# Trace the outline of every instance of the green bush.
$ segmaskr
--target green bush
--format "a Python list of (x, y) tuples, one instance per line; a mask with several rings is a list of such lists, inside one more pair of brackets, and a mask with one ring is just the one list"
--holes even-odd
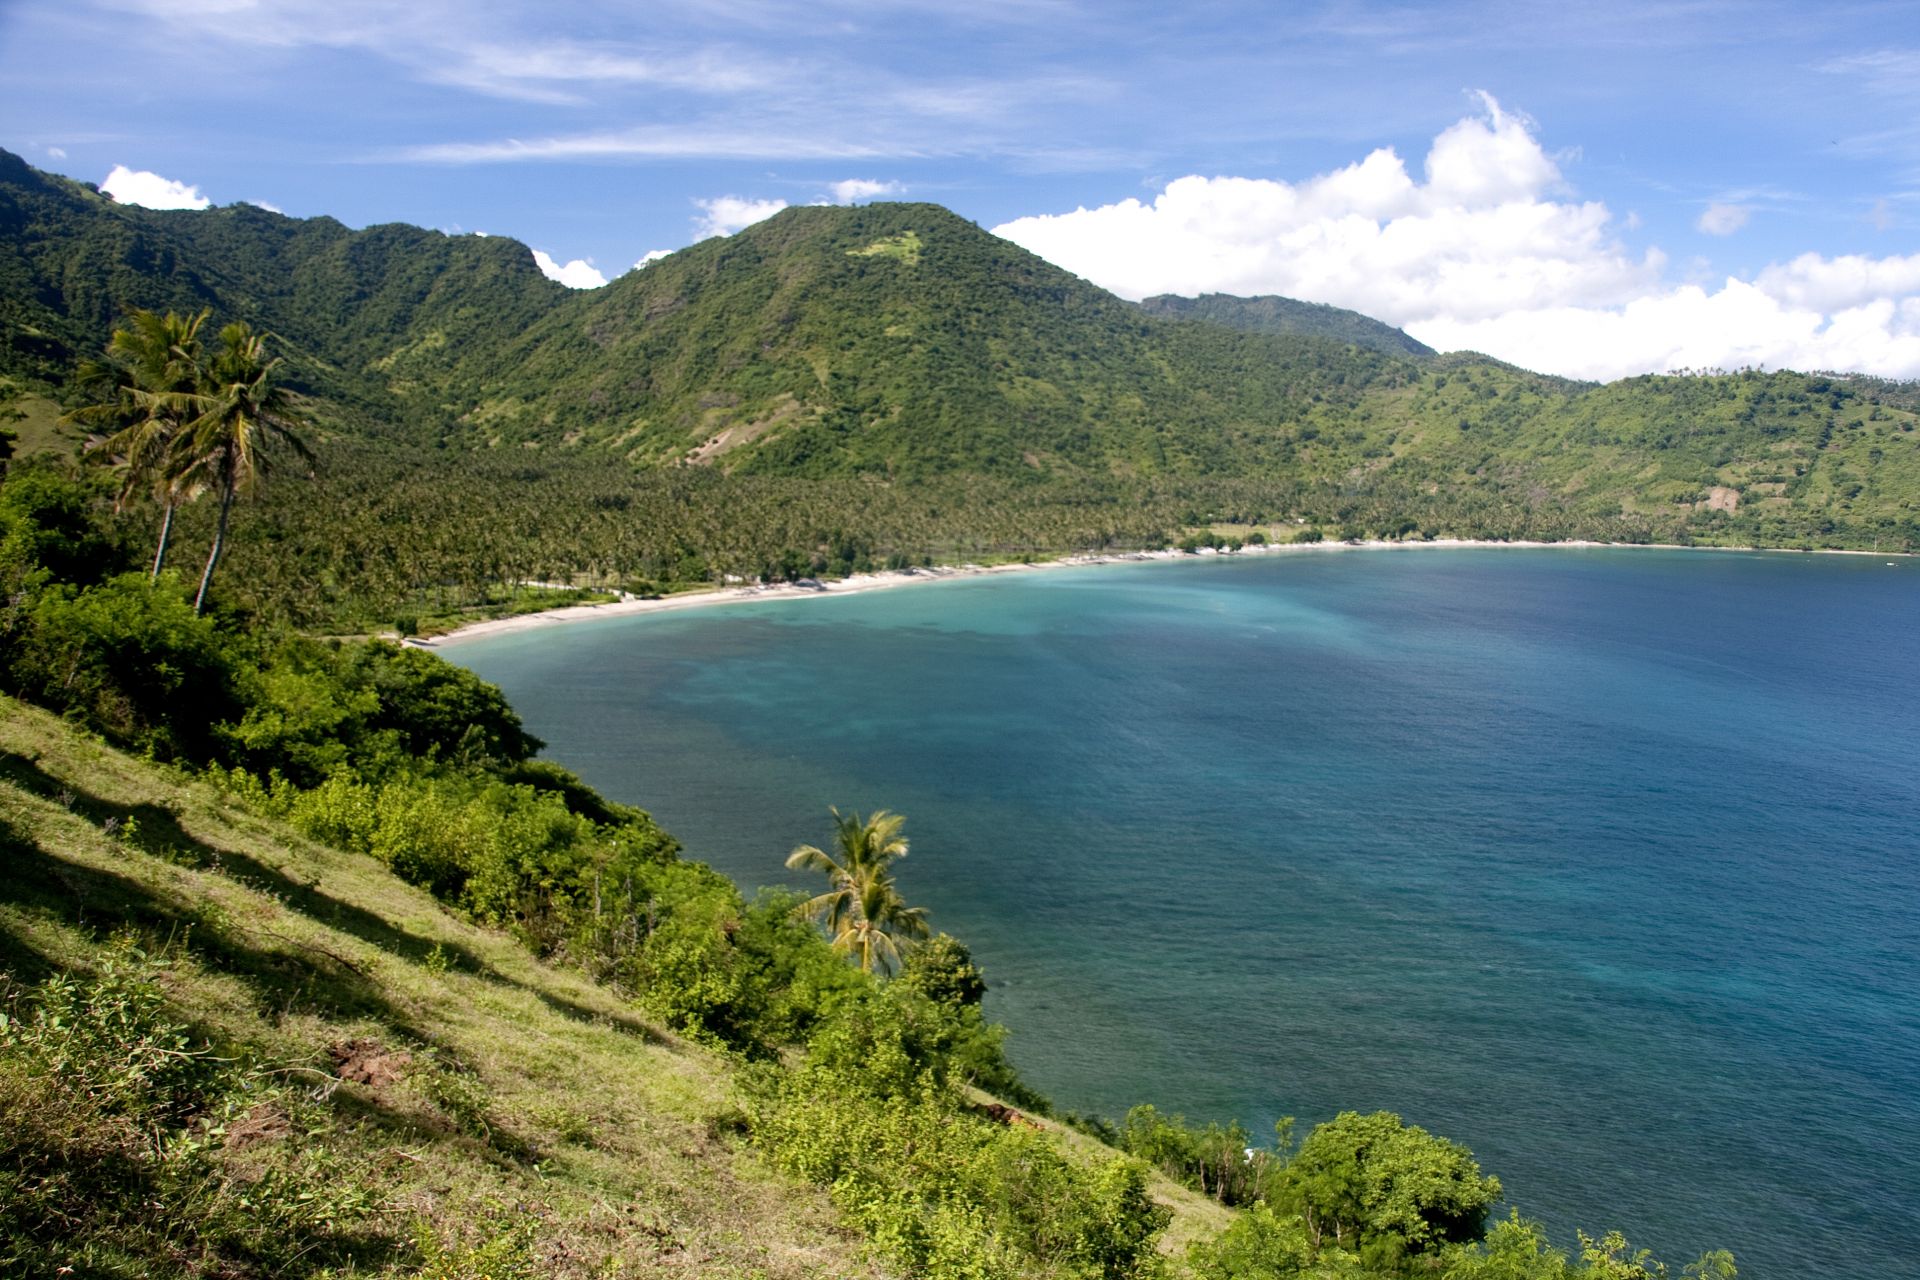
[(97, 485), (46, 459), (10, 466), (0, 487), (0, 586), (11, 597), (34, 575), (80, 587), (91, 586), (130, 566), (97, 515), (102, 496)]
[[(1369, 1280), (1378, 1274), (1364, 1269), (1354, 1255), (1340, 1250), (1317, 1247), (1310, 1239), (1304, 1223), (1296, 1216), (1282, 1212), (1267, 1204), (1253, 1205), (1217, 1237), (1197, 1243), (1190, 1252), (1189, 1263), (1199, 1280), (1278, 1280), (1283, 1277), (1311, 1277), (1315, 1280)], [(1521, 1272), (1513, 1280), (1523, 1280)]]
[(75, 719), (127, 747), (167, 758), (207, 759), (216, 748), (215, 725), (241, 712), (233, 685), (237, 659), (233, 647), (208, 618), (198, 617), (166, 578), (151, 586), (143, 575), (128, 574), (84, 590), (64, 582), (46, 586), (9, 620), (3, 678), (8, 691)]
[(1310, 1253), (1358, 1260), (1372, 1270), (1396, 1275), (1414, 1261), (1481, 1237), (1490, 1207), (1501, 1197), (1499, 1180), (1483, 1175), (1467, 1149), (1408, 1125), (1387, 1111), (1365, 1115), (1349, 1112), (1315, 1128), (1271, 1184), (1274, 1213), (1252, 1215), (1237, 1222), (1222, 1239), (1215, 1261), (1227, 1269), (1212, 1274), (1242, 1274), (1239, 1259), (1298, 1254), (1303, 1243)]
[(1035, 1267), (1060, 1275), (1112, 1278), (1151, 1275), (1159, 1262), (1154, 1247), (1168, 1214), (1148, 1196), (1145, 1166), (1123, 1156), (1091, 1170), (1071, 1163), (1049, 1137), (1024, 1124), (1005, 1125), (970, 1109), (949, 1079), (942, 1013), (929, 1001), (877, 992), (848, 1006), (815, 1036), (806, 1062), (798, 1071), (767, 1074), (753, 1100), (752, 1134), (782, 1169), (829, 1187), (834, 1200), (888, 1258), (907, 1270), (930, 1275), (1011, 1276)]
[(963, 1006), (978, 1006), (983, 1000), (988, 988), (966, 945), (944, 932), (926, 940), (908, 951), (899, 976), (899, 984), (937, 1002)]
[(523, 766), (543, 744), (529, 734), (497, 688), (433, 654), (380, 641), (328, 646), (311, 640), (289, 639), (272, 648), (259, 668), (242, 667), (236, 673), (245, 710), (225, 733), (228, 757), (262, 776), (277, 771), (308, 788), (345, 764), (369, 780), (434, 764), (484, 771)]

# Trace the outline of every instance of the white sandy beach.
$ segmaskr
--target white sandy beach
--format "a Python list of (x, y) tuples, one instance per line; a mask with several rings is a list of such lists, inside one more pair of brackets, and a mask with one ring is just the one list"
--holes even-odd
[(746, 585), (663, 597), (571, 606), (472, 623), (436, 637), (411, 639), (404, 643), (436, 648), (486, 636), (573, 622), (760, 601), (835, 597), (960, 578), (1107, 564), (1202, 558), (1222, 555), (1307, 554), (1354, 551), (1412, 551), (1443, 548), (1626, 548), (1734, 552), (1765, 551), (1782, 554), (1829, 554), (1886, 557), (1891, 561), (1906, 558), (1906, 553), (1845, 550), (1806, 551), (1772, 548), (1686, 547), (1673, 544), (1648, 544), (1436, 539), (1425, 541), (1337, 541), (1247, 546), (1235, 552), (1206, 549), (1190, 554), (1176, 549), (1104, 554), (1078, 554), (1051, 560), (986, 566), (969, 564), (859, 574), (836, 580), (805, 580), (797, 584)]

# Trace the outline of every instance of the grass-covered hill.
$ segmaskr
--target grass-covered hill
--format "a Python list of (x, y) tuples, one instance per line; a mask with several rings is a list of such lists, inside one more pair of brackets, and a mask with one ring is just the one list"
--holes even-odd
[[(25, 445), (72, 452), (78, 441), (55, 420), (84, 395), (69, 379), (131, 307), (211, 311), (272, 333), (290, 384), (306, 393), (322, 460), (314, 484), (284, 480), (240, 514), (224, 591), (257, 613), (341, 629), (499, 608), (527, 580), (648, 589), (954, 559), (1169, 545), (1190, 537), (1572, 538), (1900, 550), (1920, 548), (1920, 441), (1910, 387), (1838, 375), (1744, 372), (1586, 384), (1533, 374), (1481, 356), (1400, 351), (1386, 328), (1350, 314), (1268, 298), (1131, 305), (928, 203), (792, 208), (731, 237), (701, 242), (589, 292), (546, 281), (518, 242), (389, 225), (353, 231), (330, 219), (291, 219), (249, 206), (165, 213), (125, 206), (0, 152), (0, 372), (23, 391)], [(211, 540), (212, 502), (182, 512), (183, 546)]]
[(642, 463), (692, 460), (750, 473), (817, 477), (854, 472), (918, 478), (957, 473), (1038, 477), (1236, 474), (1279, 461), (1276, 422), (1306, 413), (1314, 396), (1349, 402), (1363, 385), (1397, 383), (1405, 372), (1327, 341), (1279, 348), (1221, 330), (1199, 331), (1153, 323), (1117, 299), (931, 204), (793, 208), (729, 239), (704, 241), (598, 290), (574, 313), (556, 312), (525, 333), (490, 380), (470, 387), (467, 421), (497, 440), (600, 443)]
[(1145, 298), (1137, 305), (1148, 314), (1172, 318), (1198, 320), (1256, 333), (1319, 336), (1366, 347), (1391, 355), (1421, 357), (1434, 355), (1434, 350), (1399, 329), (1350, 310), (1272, 295), (1245, 297), (1223, 294), (1205, 294), (1191, 298), (1178, 295), (1158, 295)]
[(736, 1103), (724, 1058), (681, 1037), (582, 974), (540, 963), (510, 936), (462, 921), (374, 860), (328, 848), (254, 813), (230, 795), (123, 756), (43, 713), (0, 699), (0, 963), (10, 1015), (28, 1020), (55, 1000), (74, 1024), (56, 1038), (60, 1061), (28, 1061), (17, 1022), (0, 1056), (0, 1269), (14, 1275), (310, 1274), (327, 1267), (451, 1276), (602, 1276), (613, 1257), (631, 1274), (876, 1275), (821, 1192), (781, 1175), (726, 1131)]

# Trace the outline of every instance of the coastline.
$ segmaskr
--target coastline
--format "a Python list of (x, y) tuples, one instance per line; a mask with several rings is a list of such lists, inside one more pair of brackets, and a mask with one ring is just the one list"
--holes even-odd
[(969, 564), (878, 571), (834, 580), (804, 580), (800, 583), (734, 586), (673, 596), (565, 606), (538, 612), (469, 623), (439, 636), (403, 639), (402, 644), (434, 650), (487, 636), (576, 622), (762, 601), (827, 598), (957, 579), (1099, 565), (1217, 557), (1368, 551), (1412, 551), (1422, 549), (1514, 548), (1519, 549), (1629, 549), (1910, 558), (1913, 553), (1838, 549), (1723, 547), (1590, 541), (1434, 539), (1418, 541), (1374, 540), (1255, 545), (1228, 552), (1207, 547), (1191, 553), (1176, 549), (1106, 553), (1080, 553), (1048, 560), (994, 565)]

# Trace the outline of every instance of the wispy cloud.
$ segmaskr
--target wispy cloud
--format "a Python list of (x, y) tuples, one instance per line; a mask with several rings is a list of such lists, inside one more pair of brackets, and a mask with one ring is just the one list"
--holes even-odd
[(1125, 87), (1111, 78), (1057, 66), (1040, 77), (972, 77), (956, 80), (911, 81), (882, 88), (884, 102), (896, 110), (933, 119), (957, 121), (991, 122), (1030, 117), (1038, 110), (1064, 104), (1086, 104), (1111, 100), (1123, 92)]
[[(809, 160), (1015, 155), (1047, 114), (1116, 99), (1121, 82), (1091, 69), (1070, 51), (1012, 45), (1004, 61), (955, 63), (965, 71), (894, 60), (903, 36), (924, 41), (929, 27), (989, 40), (992, 29), (1071, 22), (1077, 5), (1004, 0), (829, 0), (798, 17), (793, 7), (756, 0), (659, 0), (644, 20), (610, 15), (581, 0), (470, 5), (457, 0), (416, 0), (400, 8), (381, 0), (95, 0), (146, 14), (189, 52), (242, 44), (281, 50), (333, 50), (378, 59), (412, 81), (524, 109), (476, 107), (475, 120), (512, 119), (510, 126), (473, 125), (474, 137), (448, 136), (444, 112), (415, 116), (416, 142), (360, 159), (451, 164), (610, 159)], [(1028, 148), (1029, 168), (1057, 168)], [(1068, 134), (1062, 154), (1087, 154)]]
[(777, 159), (810, 160), (896, 157), (913, 154), (905, 149), (845, 139), (780, 135), (725, 128), (642, 126), (637, 128), (535, 138), (423, 144), (373, 156), (376, 160), (453, 164), (600, 159)]
[(767, 90), (784, 79), (784, 71), (759, 59), (740, 54), (708, 49), (656, 53), (614, 43), (598, 45), (567, 41), (532, 45), (480, 44), (449, 49), (444, 60), (436, 59), (421, 69), (426, 79), (495, 96), (566, 105), (591, 103), (592, 91), (611, 86), (657, 87), (718, 96)]
[(1843, 154), (1860, 158), (1905, 160), (1912, 175), (1920, 175), (1920, 126), (1913, 118), (1920, 109), (1920, 48), (1886, 48), (1828, 60), (1819, 69), (1879, 100), (1887, 110), (1868, 117), (1885, 126), (1850, 132), (1834, 140)]
[(847, 205), (887, 195), (900, 194), (904, 189), (900, 182), (853, 178), (829, 184), (828, 191), (835, 204)]
[(1746, 226), (1752, 211), (1744, 205), (1711, 201), (1702, 212), (1696, 222), (1697, 229), (1706, 234), (1719, 237), (1729, 236)]
[(1898, 48), (1885, 48), (1863, 53), (1830, 59), (1822, 64), (1820, 69), (1834, 75), (1856, 79), (1874, 92), (1894, 97), (1920, 98), (1920, 49)]

